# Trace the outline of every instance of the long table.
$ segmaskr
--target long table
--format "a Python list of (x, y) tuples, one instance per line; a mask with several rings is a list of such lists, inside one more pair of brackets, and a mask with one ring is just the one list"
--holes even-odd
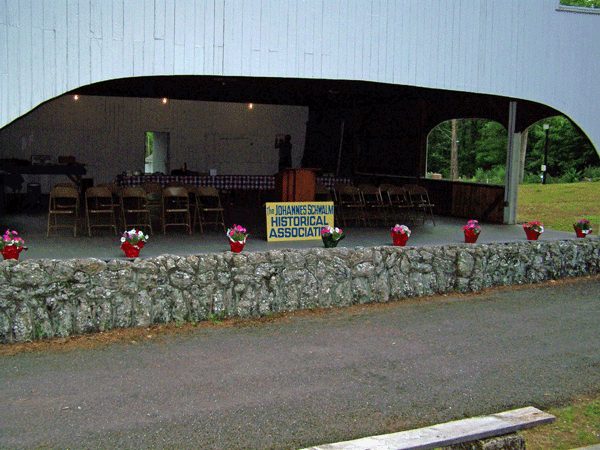
[(64, 175), (66, 176), (79, 186), (81, 186), (81, 177), (87, 173), (84, 165), (0, 165), (0, 171), (1, 171), (11, 174), (60, 175)]
[[(191, 176), (169, 175), (132, 175), (130, 176), (118, 175), (116, 179), (117, 184), (122, 187), (139, 186), (147, 182), (155, 182), (160, 184), (165, 187), (172, 183), (183, 183), (195, 186), (210, 186), (220, 189), (227, 189), (256, 190), (263, 191), (275, 189), (275, 175), (223, 175), (209, 176), (205, 175)], [(332, 189), (336, 183), (350, 183), (350, 178), (322, 177), (317, 177), (316, 181), (322, 183), (330, 189)]]

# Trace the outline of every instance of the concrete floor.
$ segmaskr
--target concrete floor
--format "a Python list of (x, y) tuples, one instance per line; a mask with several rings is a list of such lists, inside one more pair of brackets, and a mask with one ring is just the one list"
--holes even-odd
[[(46, 226), (47, 214), (42, 211), (0, 215), (0, 232), (8, 228), (18, 231), (25, 241), (28, 251), (21, 252), (20, 259), (70, 259), (94, 257), (104, 260), (126, 259), (120, 247), (120, 235), (111, 234), (107, 229), (94, 229), (92, 237), (87, 236), (87, 230), (82, 230), (82, 235), (73, 238), (72, 231), (61, 229), (52, 231), (50, 237), (46, 237)], [(183, 229), (168, 229), (166, 236), (156, 230), (140, 253), (141, 258), (155, 257), (164, 254), (186, 255), (224, 252), (229, 250), (229, 244), (223, 231), (207, 230), (203, 233), (196, 232), (189, 236)], [(462, 227), (468, 220), (446, 217), (437, 217), (435, 226), (431, 221), (409, 225), (413, 232), (406, 245), (415, 247), (464, 243)], [(320, 240), (278, 242), (267, 242), (264, 222), (252, 217), (248, 211), (238, 211), (230, 214), (226, 220), (226, 224), (240, 223), (246, 227), (250, 234), (244, 252), (256, 252), (287, 248), (300, 249), (323, 246)], [(345, 227), (346, 238), (340, 242), (339, 246), (348, 248), (393, 245), (389, 230), (393, 225), (368, 228)], [(502, 243), (526, 241), (526, 237), (521, 225), (482, 224), (483, 230), (476, 244)], [(574, 232), (565, 232), (547, 229), (539, 241), (570, 239), (575, 238)], [(586, 239), (598, 239), (597, 234)]]

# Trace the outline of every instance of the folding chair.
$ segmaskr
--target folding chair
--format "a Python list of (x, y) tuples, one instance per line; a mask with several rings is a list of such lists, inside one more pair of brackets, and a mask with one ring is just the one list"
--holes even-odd
[(224, 209), (222, 206), (218, 189), (207, 186), (205, 187), (197, 187), (195, 192), (197, 197), (196, 198), (198, 208), (198, 212), (200, 215), (201, 220), (204, 225), (209, 224), (214, 224), (217, 230), (220, 224), (223, 228), (223, 231), (226, 231), (224, 220)]
[(184, 187), (178, 186), (169, 186), (164, 189), (163, 194), (163, 234), (166, 234), (166, 230), (167, 226), (183, 226), (187, 228), (190, 234), (192, 233), (190, 204), (188, 191)]
[(150, 210), (151, 220), (152, 222), (159, 221), (160, 223), (160, 227), (162, 230), (162, 215), (163, 199), (162, 201), (163, 188), (160, 183), (154, 182), (146, 182), (141, 185), (147, 195), (148, 206)]
[[(51, 229), (64, 228), (73, 228), (73, 236), (76, 236), (79, 217), (79, 192), (75, 186), (57, 186), (50, 193), (48, 218), (47, 227), (47, 237), (49, 237)], [(72, 223), (60, 223), (59, 218), (73, 218)]]
[(112, 196), (112, 200), (114, 212), (118, 228), (119, 228), (121, 219), (120, 201), (120, 197), (121, 187), (116, 183), (102, 183), (97, 186), (107, 188), (111, 192)]
[(112, 194), (108, 188), (99, 186), (88, 188), (85, 193), (86, 219), (88, 231), (88, 235), (91, 236), (91, 230), (95, 227), (106, 227), (114, 229), (115, 235), (117, 232), (115, 209)]
[(392, 217), (398, 217), (395, 223), (412, 222), (412, 212), (413, 206), (407, 193), (403, 187), (393, 186), (386, 189), (387, 198)]
[(153, 234), (149, 205), (146, 191), (140, 187), (127, 187), (122, 190), (120, 200), (122, 220), (125, 230), (127, 230), (131, 227), (148, 228), (150, 234)]
[(346, 226), (348, 220), (354, 220), (357, 225), (360, 222), (367, 226), (366, 212), (363, 198), (360, 190), (356, 187), (346, 184), (336, 184), (335, 189), (336, 204), (340, 218), (344, 227)]
[(408, 190), (408, 194), (414, 210), (418, 212), (420, 211), (422, 215), (423, 220), (423, 224), (426, 222), (427, 212), (429, 212), (432, 221), (435, 227), (435, 220), (433, 212), (433, 208), (435, 205), (431, 203), (427, 191), (424, 187), (416, 185), (409, 185)]
[(379, 221), (384, 222), (389, 218), (389, 205), (386, 198), (385, 202), (378, 187), (368, 184), (362, 184), (358, 186), (363, 198), (364, 205), (365, 205), (367, 221), (370, 225), (372, 219), (375, 223)]

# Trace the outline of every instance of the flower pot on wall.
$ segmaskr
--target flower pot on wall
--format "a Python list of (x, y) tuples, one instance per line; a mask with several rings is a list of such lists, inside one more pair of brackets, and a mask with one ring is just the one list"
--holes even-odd
[(576, 233), (576, 237), (579, 238), (584, 238), (586, 237), (586, 233), (580, 229), (574, 227), (574, 229)]
[(479, 236), (480, 235), (469, 231), (465, 231), (464, 236), (465, 243), (476, 243), (477, 240)]
[(534, 230), (529, 229), (525, 229), (525, 232), (528, 240), (538, 240), (540, 233)]
[(2, 255), (5, 260), (10, 259), (18, 260), (20, 252), (28, 249), (25, 247), (17, 247), (13, 245), (7, 245), (0, 251)]
[(325, 248), (332, 248), (337, 247), (339, 241), (341, 240), (346, 236), (342, 235), (339, 239), (335, 239), (330, 235), (322, 235), (322, 240)]
[(145, 242), (141, 241), (135, 244), (132, 244), (126, 241), (121, 244), (121, 248), (124, 252), (126, 256), (127, 257), (131, 258), (135, 258), (139, 256), (140, 249), (144, 246)]
[(391, 234), (393, 241), (394, 245), (397, 246), (405, 246), (409, 237), (407, 233), (396, 233), (392, 230)]
[(245, 240), (243, 241), (236, 241), (230, 240), (229, 243), (230, 243), (231, 251), (235, 253), (240, 253), (243, 249), (245, 245)]

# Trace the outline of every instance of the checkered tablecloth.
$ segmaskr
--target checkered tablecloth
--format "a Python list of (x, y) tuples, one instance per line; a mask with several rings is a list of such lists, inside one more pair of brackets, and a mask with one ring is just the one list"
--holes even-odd
[(237, 189), (260, 190), (273, 190), (275, 187), (275, 178), (271, 176), (222, 175), (212, 176), (187, 176), (165, 175), (143, 175), (137, 176), (117, 176), (117, 182), (121, 187), (138, 186), (147, 182), (156, 182), (165, 187), (172, 183), (183, 183), (195, 186), (211, 186), (220, 189)]
[[(138, 186), (147, 182), (156, 182), (165, 187), (172, 183), (183, 183), (195, 186), (210, 186), (220, 189), (264, 190), (275, 190), (275, 176), (263, 175), (237, 175), (195, 176), (157, 175), (139, 175), (127, 176), (119, 175), (116, 180), (120, 187)], [(317, 177), (317, 180), (332, 190), (335, 183), (349, 183), (352, 181), (348, 178)]]

